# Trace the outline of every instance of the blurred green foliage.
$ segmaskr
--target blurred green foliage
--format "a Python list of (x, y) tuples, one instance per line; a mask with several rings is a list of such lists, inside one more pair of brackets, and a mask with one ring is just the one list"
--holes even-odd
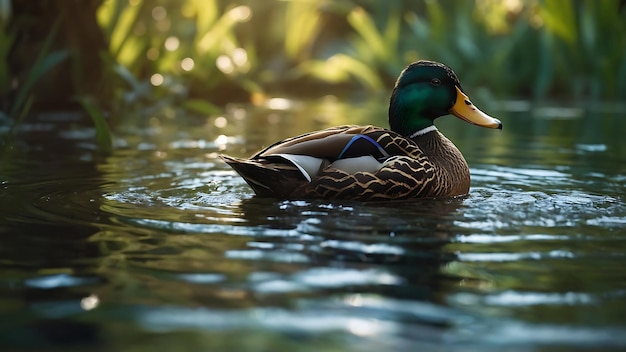
[(496, 0), (454, 1), (306, 1), (302, 0), (270, 1), (245, 0), (237, 1), (205, 0), (171, 1), (110, 0), (104, 3), (99, 13), (99, 20), (111, 40), (111, 52), (117, 64), (123, 66), (144, 85), (134, 85), (134, 96), (146, 89), (154, 89), (153, 97), (178, 96), (197, 111), (211, 112), (214, 108), (206, 102), (221, 104), (234, 100), (262, 97), (263, 93), (320, 95), (332, 83), (338, 91), (387, 91), (400, 70), (411, 61), (424, 58), (445, 62), (457, 71), (465, 85), (485, 88), (498, 98), (517, 97), (572, 100), (585, 99), (620, 99), (626, 95), (626, 19), (619, 0), (581, 1), (559, 0), (500, 1)]
[[(419, 59), (431, 59), (446, 63), (458, 73), (464, 85), (485, 91), (500, 99), (512, 97), (569, 100), (614, 100), (626, 97), (626, 11), (620, 0), (577, 1), (565, 0), (476, 0), (472, 1), (434, 0), (418, 1), (332, 0), (103, 0), (96, 11), (97, 21), (108, 42), (108, 50), (101, 53), (108, 83), (114, 93), (114, 103), (109, 105), (114, 115), (138, 114), (152, 116), (157, 113), (175, 114), (174, 107), (206, 115), (218, 111), (220, 106), (233, 101), (262, 101), (267, 95), (311, 96), (365, 92), (387, 94), (396, 76), (407, 63)], [(34, 67), (32, 75), (15, 80), (9, 73), (5, 57), (11, 46), (11, 32), (3, 24), (0, 28), (0, 109), (13, 118), (27, 111), (29, 86), (42, 79), (49, 67), (63, 59), (63, 51), (41, 51), (40, 67)]]

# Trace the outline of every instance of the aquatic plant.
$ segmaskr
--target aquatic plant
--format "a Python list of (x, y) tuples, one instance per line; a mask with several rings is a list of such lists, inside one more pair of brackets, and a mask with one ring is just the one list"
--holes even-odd
[(16, 122), (22, 121), (29, 112), (35, 98), (32, 92), (33, 88), (44, 75), (66, 59), (69, 55), (68, 50), (51, 50), (51, 44), (58, 31), (59, 21), (56, 21), (46, 37), (32, 66), (21, 76), (17, 77), (11, 74), (11, 69), (9, 65), (9, 55), (15, 39), (14, 33), (9, 32), (7, 25), (10, 14), (10, 7), (5, 0), (0, 8), (2, 11), (0, 18), (0, 112), (5, 114)]
[(93, 122), (96, 133), (96, 140), (98, 151), (104, 154), (108, 154), (112, 152), (113, 148), (113, 136), (105, 117), (102, 109), (98, 108), (96, 104), (92, 99), (85, 97), (80, 97), (76, 99)]
[[(55, 18), (52, 24), (43, 34), (43, 39), (39, 37), (40, 33), (35, 34), (29, 33), (35, 20), (35, 14), (40, 8), (35, 5), (31, 7), (26, 6), (20, 9), (29, 14), (23, 18), (13, 18), (11, 2), (7, 0), (0, 0), (0, 115), (7, 115), (6, 121), (10, 124), (9, 135), (22, 123), (39, 97), (45, 93), (38, 85), (54, 71), (59, 72), (58, 67), (70, 61), (75, 61), (69, 73), (69, 77), (64, 77), (82, 96), (68, 97), (79, 101), (93, 121), (96, 132), (99, 151), (110, 152), (112, 148), (111, 132), (101, 110), (95, 109), (95, 105), (86, 97), (88, 89), (85, 83), (88, 76), (85, 71), (76, 67), (76, 63), (85, 63), (85, 56), (73, 48), (58, 48), (59, 29), (67, 12)], [(25, 42), (24, 38), (38, 37), (42, 41), (37, 47)], [(3, 139), (3, 146), (9, 145), (11, 138)], [(35, 60), (30, 61), (30, 54), (36, 54)], [(12, 66), (17, 60), (19, 69)], [(29, 59), (22, 63), (25, 56)], [(72, 37), (68, 42), (77, 39)]]

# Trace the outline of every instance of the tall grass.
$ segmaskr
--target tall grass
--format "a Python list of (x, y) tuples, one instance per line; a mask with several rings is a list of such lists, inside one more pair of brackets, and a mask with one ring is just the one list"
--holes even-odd
[(42, 77), (56, 66), (68, 58), (69, 54), (68, 50), (51, 50), (51, 44), (58, 31), (59, 21), (55, 22), (41, 47), (34, 63), (17, 81), (13, 81), (8, 62), (11, 48), (15, 39), (14, 34), (9, 31), (7, 25), (10, 14), (10, 5), (7, 1), (3, 0), (0, 8), (2, 12), (0, 15), (0, 113), (4, 113), (10, 118), (17, 122), (21, 122), (28, 113), (35, 98), (32, 93), (34, 87)]

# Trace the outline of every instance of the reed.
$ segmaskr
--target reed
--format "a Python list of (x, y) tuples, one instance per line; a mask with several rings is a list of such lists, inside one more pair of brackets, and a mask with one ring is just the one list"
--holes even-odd
[(0, 66), (0, 111), (18, 123), (22, 121), (29, 112), (35, 98), (32, 92), (34, 87), (44, 75), (69, 57), (69, 52), (66, 50), (51, 50), (51, 44), (58, 31), (59, 21), (57, 21), (50, 30), (40, 50), (34, 63), (26, 72), (23, 77), (19, 77), (18, 84), (13, 80), (10, 74), (10, 68), (8, 64), (8, 58), (14, 39), (13, 34), (8, 31), (4, 23), (0, 23)]

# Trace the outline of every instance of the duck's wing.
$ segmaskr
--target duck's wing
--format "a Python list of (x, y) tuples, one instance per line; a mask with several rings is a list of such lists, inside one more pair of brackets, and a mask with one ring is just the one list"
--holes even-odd
[(378, 160), (383, 160), (395, 155), (411, 155), (418, 147), (411, 141), (394, 132), (374, 126), (339, 126), (294, 137), (278, 142), (258, 152), (250, 159), (261, 159), (274, 156), (291, 155), (306, 156), (326, 160), (331, 163), (341, 159), (355, 158), (359, 157), (370, 156)]
[[(323, 175), (331, 179), (328, 186), (332, 187), (341, 180), (332, 180), (333, 176), (359, 175), (377, 173), (390, 158), (400, 156), (410, 158), (420, 155), (421, 151), (414, 142), (394, 132), (374, 126), (340, 126), (294, 137), (276, 143), (260, 151), (248, 159), (238, 159), (222, 155), (222, 159), (240, 174), (258, 195), (281, 197), (298, 196), (303, 191), (311, 190), (306, 185), (319, 185), (318, 177)], [(342, 175), (331, 174), (335, 171)]]

